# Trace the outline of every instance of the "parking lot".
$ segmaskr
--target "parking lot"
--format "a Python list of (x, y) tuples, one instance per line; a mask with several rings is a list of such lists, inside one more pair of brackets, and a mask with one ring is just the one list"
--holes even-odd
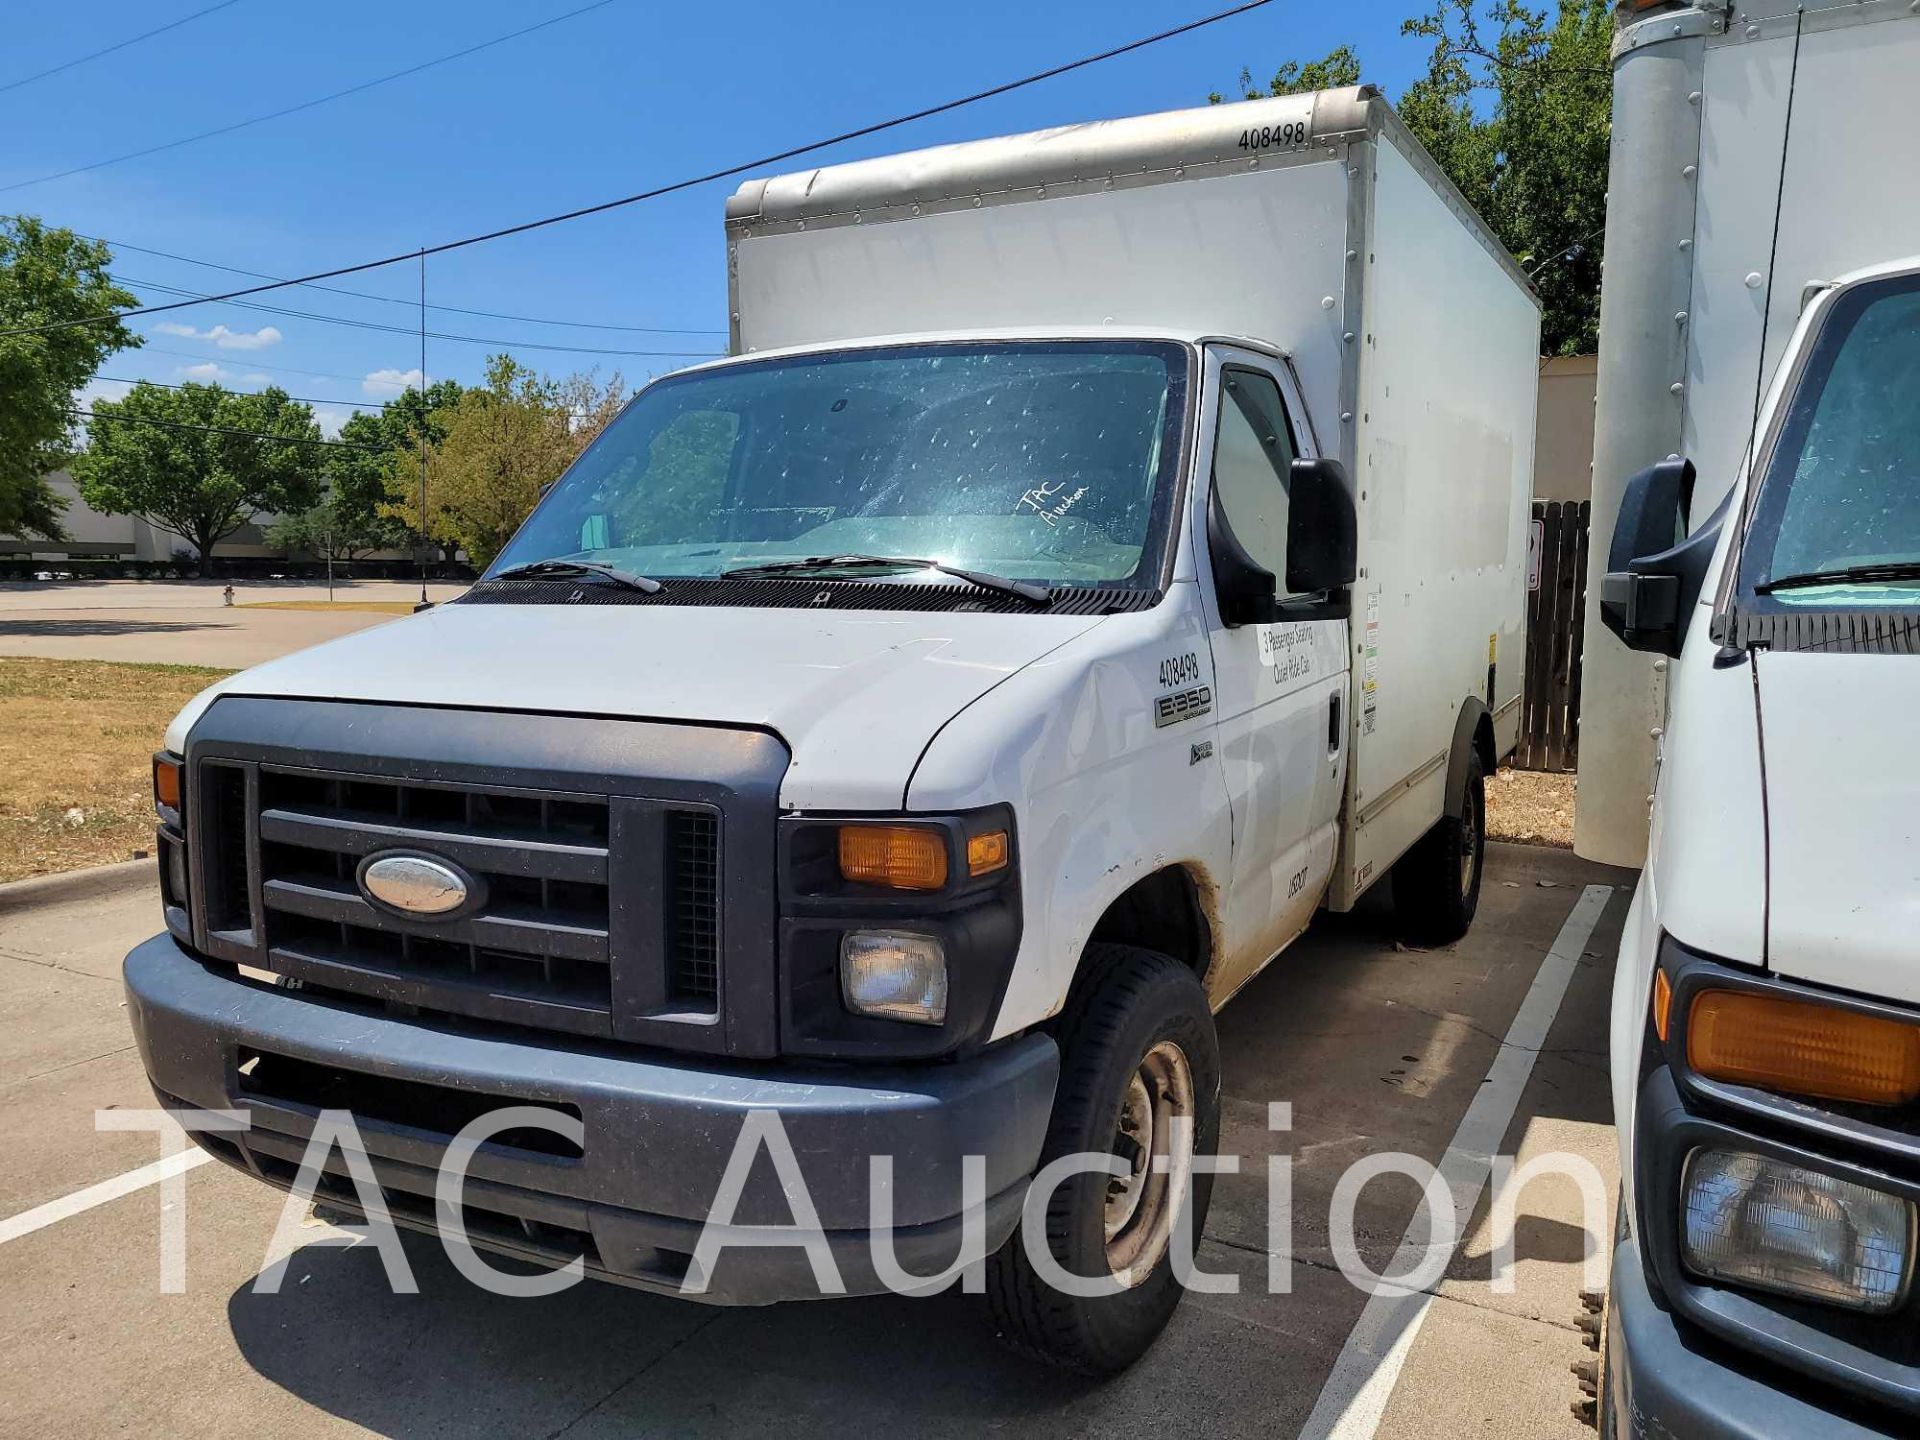
[[(87, 1436), (157, 1428), (207, 1435), (975, 1434), (992, 1429), (1069, 1436), (1167, 1425), (1209, 1434), (1362, 1436), (1581, 1436), (1569, 1364), (1589, 1357), (1576, 1324), (1586, 1235), (1575, 1185), (1550, 1177), (1523, 1191), (1512, 1293), (1491, 1288), (1484, 1153), (1574, 1152), (1614, 1178), (1605, 1050), (1610, 967), (1633, 878), (1549, 850), (1494, 846), (1475, 930), (1458, 946), (1428, 952), (1396, 945), (1381, 908), (1324, 920), (1220, 1016), (1224, 1071), (1222, 1150), (1244, 1156), (1240, 1174), (1219, 1177), (1199, 1266), (1240, 1276), (1240, 1294), (1189, 1294), (1170, 1330), (1134, 1371), (1102, 1384), (1039, 1369), (1000, 1350), (963, 1296), (872, 1299), (725, 1311), (588, 1282), (549, 1300), (507, 1300), (470, 1287), (429, 1240), (406, 1241), (420, 1294), (390, 1294), (374, 1247), (309, 1246), (295, 1255), (277, 1296), (254, 1291), (284, 1197), (217, 1163), (185, 1175), (186, 1292), (159, 1294), (160, 1188), (140, 1183), (160, 1152), (154, 1135), (96, 1132), (95, 1112), (151, 1105), (122, 1009), (117, 966), (127, 947), (159, 928), (156, 897), (145, 889), (0, 912), (0, 1142), (0, 1284), (8, 1380), (0, 1389), (0, 1434)], [(1424, 1157), (1476, 1200), (1446, 1278), (1428, 1293), (1370, 1300), (1337, 1272), (1327, 1225), (1334, 1185), (1353, 1160), (1391, 1150)], [(1419, 1192), (1411, 1180), (1386, 1175), (1363, 1189), (1354, 1233), (1360, 1255), (1377, 1272), (1402, 1246)], [(1267, 1155), (1294, 1157), (1291, 1293), (1268, 1294)], [(1292, 1132), (1268, 1130), (1269, 1101), (1292, 1103)], [(91, 1188), (136, 1171), (115, 1199)]]
[[(288, 581), (242, 581), (235, 584), (235, 606), (223, 603), (224, 582), (124, 581), (0, 582), (0, 656), (179, 664), (239, 669), (391, 620), (394, 614), (357, 605), (402, 606), (419, 598), (418, 584), (386, 581), (344, 582), (333, 589), (338, 608), (277, 608), (281, 606), (325, 606), (329, 591), (324, 583)], [(428, 597), (439, 602), (462, 592), (464, 585), (429, 584)]]

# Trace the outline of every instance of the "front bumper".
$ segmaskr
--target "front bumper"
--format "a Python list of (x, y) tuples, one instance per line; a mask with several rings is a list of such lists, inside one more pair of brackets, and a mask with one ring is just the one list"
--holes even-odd
[(1730, 1363), (1654, 1301), (1646, 1280), (1636, 1240), (1629, 1236), (1615, 1247), (1609, 1288), (1608, 1377), (1618, 1440), (1685, 1438), (1699, 1440), (1864, 1440), (1893, 1434), (1809, 1403)]
[[(176, 1109), (245, 1109), (251, 1117), (247, 1131), (196, 1136), (217, 1157), (290, 1189), (332, 1083), (350, 1082), (356, 1124), (395, 1222), (432, 1232), (435, 1174), (459, 1117), (515, 1103), (559, 1108), (578, 1115), (585, 1135), (577, 1155), (546, 1153), (512, 1144), (483, 1143), (468, 1167), (466, 1230), (478, 1247), (553, 1264), (583, 1256), (589, 1274), (676, 1294), (748, 1112), (778, 1114), (848, 1294), (884, 1291), (872, 1258), (869, 1157), (893, 1157), (892, 1251), (911, 1274), (936, 1273), (960, 1253), (963, 1156), (985, 1157), (987, 1250), (1010, 1236), (1046, 1131), (1060, 1061), (1054, 1041), (1041, 1035), (1019, 1038), (962, 1063), (880, 1067), (721, 1064), (628, 1047), (470, 1033), (270, 987), (197, 959), (164, 934), (133, 949), (123, 966), (130, 1017), (150, 1081), (163, 1105)], [(808, 1255), (799, 1246), (725, 1249), (695, 1300), (750, 1305), (819, 1295)], [(790, 1226), (795, 1218), (770, 1161), (756, 1159), (732, 1220), (739, 1226)], [(319, 1198), (353, 1209), (354, 1192), (337, 1149)], [(269, 1075), (302, 1076), (299, 1084), (278, 1088)]]

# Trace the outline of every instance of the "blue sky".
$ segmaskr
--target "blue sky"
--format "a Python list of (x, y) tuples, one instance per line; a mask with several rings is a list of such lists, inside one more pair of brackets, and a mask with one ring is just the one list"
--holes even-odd
[[(42, 183), (19, 183), (298, 103), (572, 11), (588, 0), (333, 1), (323, 8), (240, 0), (224, 9), (65, 73), (0, 95), (0, 213), (22, 211), (94, 236), (277, 275), (311, 272), (633, 192), (969, 92), (1194, 18), (1226, 2), (939, 0), (681, 5), (621, 0), (487, 51), (285, 118), (148, 157)], [(431, 260), (429, 301), (525, 316), (712, 332), (650, 335), (437, 313), (428, 328), (493, 339), (640, 350), (720, 350), (725, 342), (721, 206), (733, 181)], [(1256, 13), (1017, 93), (821, 154), (821, 163), (1051, 125), (1204, 103), (1209, 89), (1231, 91), (1242, 64), (1268, 75), (1282, 60), (1355, 44), (1369, 79), (1394, 95), (1423, 64), (1425, 44), (1397, 34), (1420, 0), (1278, 1)], [(418, 371), (414, 338), (210, 304), (136, 322), (149, 345), (109, 359), (102, 375), (170, 381), (211, 377), (245, 390), (271, 381), (313, 399), (329, 432), (357, 405), (389, 398)], [(202, 9), (208, 0), (105, 0), (85, 5), (9, 6), (0, 86)], [(148, 301), (171, 299), (153, 286), (203, 291), (247, 283), (223, 272), (116, 248), (114, 267)], [(416, 313), (396, 304), (292, 288), (261, 299), (297, 309), (412, 327)], [(554, 373), (593, 368), (638, 382), (679, 359), (518, 349), (518, 358)], [(428, 376), (477, 381), (493, 345), (430, 341)], [(411, 302), (418, 277), (410, 265), (334, 283)], [(100, 380), (92, 392), (115, 396), (126, 387)]]

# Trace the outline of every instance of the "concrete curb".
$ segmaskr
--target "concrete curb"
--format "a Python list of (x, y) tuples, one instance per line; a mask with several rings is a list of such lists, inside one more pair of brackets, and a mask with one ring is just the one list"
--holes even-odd
[(0, 884), (0, 915), (43, 905), (106, 897), (157, 884), (157, 863), (152, 857)]

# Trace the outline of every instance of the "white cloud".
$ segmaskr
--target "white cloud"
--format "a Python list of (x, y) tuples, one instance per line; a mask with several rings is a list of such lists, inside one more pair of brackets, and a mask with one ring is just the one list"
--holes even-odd
[(173, 322), (162, 322), (155, 327), (155, 333), (210, 342), (223, 349), (256, 350), (278, 344), (284, 337), (276, 327), (268, 325), (255, 332), (235, 331), (220, 323), (203, 332), (191, 326)]
[(312, 407), (315, 420), (326, 438), (337, 438), (343, 425), (353, 414), (358, 413), (357, 408), (347, 405), (317, 404)]
[(222, 382), (233, 378), (232, 373), (215, 362), (205, 362), (176, 368), (176, 376), (181, 380), (208, 384)]
[(403, 371), (391, 368), (384, 368), (369, 373), (362, 379), (362, 391), (370, 397), (381, 398), (396, 395), (406, 390), (422, 387), (423, 374), (419, 367)]
[(127, 382), (95, 378), (87, 383), (77, 394), (73, 403), (75, 409), (89, 410), (97, 400), (118, 400), (125, 397), (132, 388)]

